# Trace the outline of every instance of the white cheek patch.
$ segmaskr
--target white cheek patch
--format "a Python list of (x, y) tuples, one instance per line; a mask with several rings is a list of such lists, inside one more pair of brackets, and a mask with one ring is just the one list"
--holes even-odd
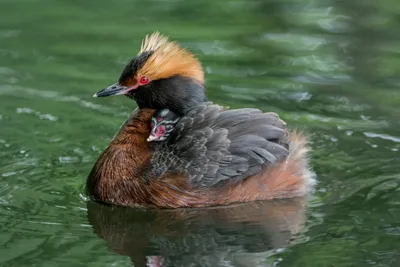
[(169, 110), (167, 109), (163, 109), (160, 114), (160, 117), (165, 117), (169, 112)]

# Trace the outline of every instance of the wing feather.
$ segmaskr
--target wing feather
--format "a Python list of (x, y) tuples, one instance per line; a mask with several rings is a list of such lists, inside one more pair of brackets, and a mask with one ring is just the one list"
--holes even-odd
[(239, 182), (248, 177), (257, 174), (264, 166), (278, 162), (288, 156), (288, 142), (286, 124), (281, 120), (277, 114), (272, 112), (266, 113), (254, 108), (248, 108), (229, 110), (225, 110), (220, 106), (208, 102), (197, 106), (180, 119), (166, 142), (155, 149), (152, 161), (151, 168), (162, 171), (156, 172), (162, 175), (168, 172), (186, 172), (192, 185), (198, 187), (205, 187), (214, 186), (225, 181)]

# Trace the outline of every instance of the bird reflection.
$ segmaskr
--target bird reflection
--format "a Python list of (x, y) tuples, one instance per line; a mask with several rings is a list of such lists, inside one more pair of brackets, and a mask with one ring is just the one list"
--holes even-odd
[(286, 200), (245, 203), (233, 206), (201, 209), (149, 210), (111, 206), (89, 201), (87, 205), (89, 221), (97, 235), (106, 241), (110, 249), (119, 254), (129, 256), (135, 267), (148, 266), (152, 267), (171, 266), (267, 266), (266, 259), (275, 249), (284, 247), (290, 244), (294, 237), (304, 228), (307, 198), (296, 198)]

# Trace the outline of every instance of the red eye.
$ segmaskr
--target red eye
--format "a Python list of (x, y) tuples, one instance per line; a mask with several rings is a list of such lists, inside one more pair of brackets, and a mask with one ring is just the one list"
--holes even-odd
[(139, 81), (141, 85), (144, 85), (148, 83), (149, 81), (149, 80), (146, 76), (142, 76)]
[(164, 119), (162, 117), (158, 117), (157, 120), (157, 122), (160, 122)]

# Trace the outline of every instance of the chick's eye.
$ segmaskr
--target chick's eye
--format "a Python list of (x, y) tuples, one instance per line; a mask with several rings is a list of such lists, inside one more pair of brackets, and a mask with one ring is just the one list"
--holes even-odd
[(139, 81), (141, 85), (144, 85), (148, 83), (149, 81), (149, 80), (146, 76), (142, 76)]

